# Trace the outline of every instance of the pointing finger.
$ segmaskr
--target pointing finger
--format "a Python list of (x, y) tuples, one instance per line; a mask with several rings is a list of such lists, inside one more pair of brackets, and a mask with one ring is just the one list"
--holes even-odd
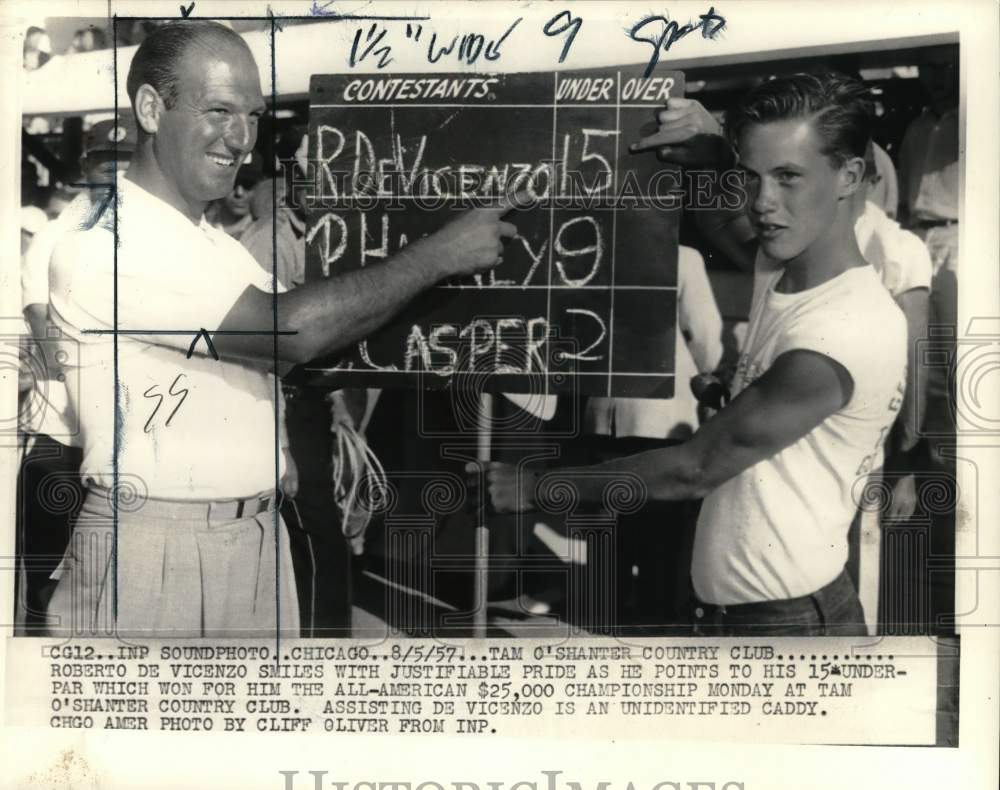
[(644, 137), (630, 145), (629, 150), (633, 152), (639, 152), (661, 147), (667, 145), (673, 145), (684, 142), (694, 136), (697, 132), (696, 128), (687, 124), (680, 126), (661, 129), (654, 133)]
[(498, 226), (499, 234), (502, 238), (513, 238), (518, 234), (518, 230), (517, 226), (509, 222), (501, 221)]
[(657, 119), (660, 124), (667, 124), (690, 116), (693, 112), (694, 108), (690, 107), (685, 107), (674, 109), (663, 109), (657, 112)]
[(533, 207), (538, 201), (527, 190), (522, 188), (513, 195), (505, 194), (501, 201), (501, 214), (506, 213), (511, 210), (518, 209), (525, 209)]

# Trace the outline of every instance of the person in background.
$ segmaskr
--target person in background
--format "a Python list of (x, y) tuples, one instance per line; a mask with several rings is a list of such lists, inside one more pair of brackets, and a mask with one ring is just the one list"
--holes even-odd
[(894, 219), (897, 215), (899, 198), (898, 179), (896, 169), (889, 154), (879, 144), (872, 142), (872, 148), (873, 166), (874, 170), (869, 178), (869, 186), (866, 199), (876, 205), (889, 217)]
[(30, 26), (26, 32), (23, 49), (23, 66), (25, 70), (30, 71), (38, 69), (45, 65), (52, 56), (52, 46), (48, 33), (42, 28), (35, 26)]
[(255, 187), (262, 177), (262, 171), (254, 158), (248, 163), (243, 165), (239, 170), (232, 190), (224, 197), (212, 203), (205, 215), (207, 220), (211, 225), (222, 230), (230, 236), (238, 240), (254, 220), (250, 206)]
[(88, 52), (107, 48), (106, 35), (104, 31), (98, 28), (92, 26), (87, 28), (81, 29), (75, 32), (72, 42), (66, 54), (70, 54)]
[[(959, 209), (959, 187), (961, 180), (959, 152), (959, 84), (958, 45), (932, 48), (919, 65), (919, 79), (927, 94), (928, 104), (907, 129), (900, 150), (900, 221), (923, 240), (929, 252), (933, 270), (929, 301), (929, 322), (933, 332), (924, 346), (923, 359), (947, 359), (947, 364), (933, 364), (924, 369), (926, 404), (922, 443), (911, 453), (915, 458), (922, 449), (928, 486), (944, 486), (946, 501), (955, 501), (955, 461), (954, 457), (956, 394), (954, 386), (958, 331)], [(954, 510), (931, 512), (929, 551), (939, 556), (953, 556), (956, 524)], [(954, 611), (954, 586), (945, 574), (937, 573), (925, 582), (930, 594), (932, 623)]]
[[(273, 265), (278, 281), (288, 289), (305, 284), (305, 221), (295, 209), (285, 204), (285, 179), (265, 179), (257, 184), (253, 191), (249, 206), (253, 221), (239, 237), (241, 242), (266, 271), (271, 271)], [(277, 194), (277, 207), (275, 211), (275, 190)]]
[[(959, 255), (959, 186), (960, 180), (958, 108), (959, 94), (957, 45), (931, 49), (919, 66), (919, 78), (928, 95), (928, 104), (906, 131), (900, 151), (900, 217), (902, 224), (923, 239), (930, 254), (933, 271), (930, 296), (930, 323), (939, 328), (938, 339), (928, 344), (928, 353), (947, 354), (953, 358), (957, 329), (957, 278)], [(927, 378), (927, 412), (925, 426), (929, 439), (929, 451), (939, 467), (949, 466), (941, 456), (941, 444), (956, 430), (951, 408), (954, 398), (948, 373), (951, 366), (937, 366)]]
[(61, 211), (36, 232), (23, 256), (21, 278), (23, 311), (35, 342), (33, 350), (36, 372), (32, 382), (30, 420), (26, 428), (32, 435), (31, 446), (22, 462), (18, 489), (17, 532), (18, 552), (25, 569), (24, 588), (19, 598), (25, 614), (24, 624), (29, 633), (45, 627), (45, 607), (57, 583), (49, 578), (69, 544), (73, 519), (85, 493), (78, 474), (83, 455), (77, 419), (71, 406), (67, 382), (71, 382), (54, 356), (49, 311), (49, 262), (55, 246), (64, 234), (92, 226), (110, 200), (117, 170), (124, 174), (136, 145), (136, 127), (130, 114), (122, 114), (119, 118), (99, 121), (86, 133), (81, 167), (86, 185)]
[[(694, 248), (679, 246), (677, 264), (677, 325), (675, 351), (676, 390), (672, 399), (590, 397), (584, 411), (584, 432), (609, 439), (598, 447), (598, 461), (677, 444), (690, 438), (699, 427), (699, 405), (688, 384), (699, 373), (713, 373), (723, 359), (722, 320), (701, 255)], [(649, 503), (636, 514), (619, 516), (617, 534), (618, 589), (623, 624), (640, 625), (678, 624), (684, 620), (690, 589), (690, 553), (697, 506), (687, 502)], [(649, 522), (678, 524), (676, 529), (643, 529), (641, 525)]]
[(75, 198), (78, 194), (66, 187), (53, 190), (46, 201), (45, 208), (45, 212), (50, 219), (54, 220), (58, 218)]
[[(27, 418), (31, 407), (29, 395), (33, 390), (34, 378), (31, 362), (31, 357), (35, 352), (31, 328), (26, 315), (24, 323), (24, 331), (19, 350), (20, 361), (19, 368), (19, 431), (24, 432), (24, 428), (28, 425)], [(33, 205), (22, 205), (21, 210), (20, 252), (22, 271), (24, 264), (24, 257), (34, 238), (46, 225), (49, 221), (44, 211)]]
[(36, 234), (42, 230), (49, 221), (48, 217), (42, 209), (32, 205), (24, 205), (21, 209), (21, 252), (22, 256), (25, 254)]
[(907, 128), (900, 149), (900, 222), (925, 240), (930, 251), (935, 274), (943, 267), (955, 270), (958, 253), (958, 230), (959, 182), (958, 107), (959, 95), (957, 47), (933, 48), (919, 65), (919, 79), (928, 96), (928, 104)]
[(920, 349), (927, 336), (932, 268), (930, 255), (919, 238), (890, 218), (870, 197), (878, 185), (877, 154), (871, 145), (866, 155), (866, 178), (868, 182), (868, 192), (860, 191), (854, 196), (855, 234), (863, 256), (875, 269), (886, 288), (899, 306), (907, 320), (908, 349), (907, 390), (898, 420), (888, 440), (886, 456), (886, 470), (893, 472), (893, 493), (886, 514), (892, 520), (906, 519), (913, 515), (916, 505), (915, 470), (920, 467), (921, 456), (918, 446), (923, 428), (926, 405), (926, 372), (921, 369)]

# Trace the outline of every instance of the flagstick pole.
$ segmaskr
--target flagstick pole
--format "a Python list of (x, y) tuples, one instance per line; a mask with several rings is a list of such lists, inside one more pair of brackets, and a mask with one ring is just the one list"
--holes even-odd
[[(483, 504), (478, 510), (479, 520), (475, 530), (474, 612), (473, 627), (473, 636), (477, 639), (485, 639), (487, 632), (487, 607), (489, 540), (488, 508), (484, 505), (489, 496), (488, 490), (482, 490)], [(477, 432), (477, 460), (483, 465), (491, 459), (493, 403), (493, 395), (483, 392), (480, 396)]]

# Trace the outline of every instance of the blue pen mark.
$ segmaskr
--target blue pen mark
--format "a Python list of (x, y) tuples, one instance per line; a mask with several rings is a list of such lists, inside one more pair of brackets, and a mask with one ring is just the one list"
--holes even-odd
[(385, 21), (426, 21), (431, 18), (426, 15), (364, 15), (338, 12), (334, 7), (336, 0), (331, 0), (321, 3), (317, 0), (313, 0), (310, 10), (310, 16), (342, 21), (380, 20)]
[(495, 39), (488, 39), (480, 33), (470, 33), (460, 36), (456, 35), (451, 39), (450, 43), (437, 47), (437, 33), (432, 34), (427, 51), (427, 59), (429, 63), (436, 64), (442, 57), (449, 56), (454, 52), (458, 62), (473, 66), (482, 55), (488, 61), (497, 61), (502, 55), (501, 48), (505, 41), (520, 23), (524, 17), (519, 17), (508, 26), (505, 32)]
[[(659, 60), (661, 51), (666, 53), (674, 43), (697, 30), (701, 30), (703, 39), (714, 40), (725, 27), (725, 19), (714, 11), (714, 5), (706, 13), (701, 15), (697, 23), (689, 22), (683, 25), (662, 15), (652, 15), (644, 18), (635, 24), (627, 33), (633, 41), (649, 44), (653, 49), (651, 57), (643, 76), (648, 79)], [(638, 35), (648, 29), (653, 35)]]
[[(567, 56), (576, 36), (583, 24), (583, 18), (572, 16), (569, 10), (564, 10), (549, 20), (543, 28), (543, 33), (548, 36), (557, 36), (569, 31), (558, 62), (563, 63)], [(554, 26), (561, 22), (561, 26)]]

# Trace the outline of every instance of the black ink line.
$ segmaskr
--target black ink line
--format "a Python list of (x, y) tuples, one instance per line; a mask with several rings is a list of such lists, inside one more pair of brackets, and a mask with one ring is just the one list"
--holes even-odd
[[(431, 17), (427, 15), (377, 15), (331, 14), (321, 13), (317, 15), (293, 15), (279, 14), (281, 20), (304, 20), (337, 22), (370, 21), (399, 21), (403, 22), (420, 21), (430, 21)], [(257, 21), (272, 22), (273, 16), (223, 16), (213, 15), (203, 19), (211, 21)], [(179, 21), (177, 16), (122, 16), (114, 17), (124, 22), (141, 21)]]
[[(277, 218), (277, 179), (272, 179), (272, 299), (273, 323), (273, 356), (274, 370), (278, 371), (278, 331), (277, 280), (276, 268), (277, 252), (276, 222)], [(280, 543), (280, 507), (275, 507), (273, 513), (275, 564), (275, 649), (276, 663), (280, 663), (281, 596)], [(280, 487), (280, 383), (278, 375), (274, 375), (274, 475), (275, 497), (283, 496)], [(272, 14), (270, 36), (271, 64), (271, 81), (272, 107), (277, 107), (276, 72), (276, 39), (275, 20)], [(275, 131), (272, 126), (272, 151), (274, 142)]]
[(151, 392), (159, 385), (155, 384), (142, 393), (144, 398), (158, 398), (158, 401), (149, 417), (144, 425), (143, 430), (144, 433), (148, 433), (153, 419), (161, 406), (163, 401), (163, 396), (160, 394)]
[[(117, 559), (119, 516), (118, 511), (118, 497), (120, 477), (119, 458), (122, 437), (120, 431), (124, 424), (124, 420), (121, 414), (118, 331), (118, 257), (119, 237), (117, 203), (116, 199), (113, 210), (113, 234), (114, 238), (113, 267), (113, 326), (115, 333), (113, 337), (113, 371), (114, 389), (113, 428), (112, 493), (111, 499), (113, 536), (112, 547), (112, 583), (114, 628), (117, 633), (118, 603), (118, 570)], [(116, 14), (113, 19), (114, 116), (117, 122), (119, 110), (118, 101), (118, 18)], [(114, 175), (113, 180), (117, 191), (118, 168), (119, 162), (117, 140), (112, 140), (113, 146)]]
[(171, 421), (186, 399), (189, 393), (187, 388), (174, 392), (174, 388), (180, 380), (180, 379), (185, 377), (185, 374), (179, 373), (168, 389), (168, 394), (175, 397), (181, 396), (179, 402), (167, 418), (164, 426), (169, 428)]
[[(83, 329), (80, 333), (99, 335), (109, 334), (129, 336), (136, 335), (200, 335), (208, 330), (202, 329), (164, 330), (143, 329), (135, 330), (105, 329)], [(213, 330), (210, 334), (217, 335), (252, 336), (250, 335), (298, 335), (298, 330)]]
[(202, 328), (194, 338), (189, 347), (187, 354), (187, 358), (190, 359), (200, 338), (204, 337), (209, 351), (215, 360), (219, 362), (219, 356), (206, 329)]

